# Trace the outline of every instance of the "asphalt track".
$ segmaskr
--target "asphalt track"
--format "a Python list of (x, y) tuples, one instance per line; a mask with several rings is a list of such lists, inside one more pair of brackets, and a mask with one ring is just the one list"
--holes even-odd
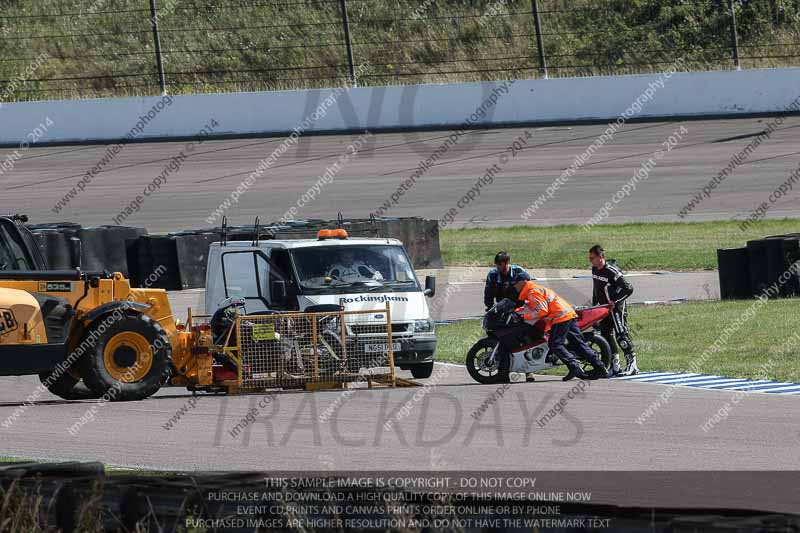
[[(613, 381), (595, 382), (543, 428), (533, 421), (563, 397), (572, 386), (548, 377), (535, 384), (516, 384), (477, 421), (471, 416), (498, 388), (473, 384), (462, 368), (443, 366), (447, 371), (436, 388), (358, 391), (344, 402), (334, 424), (317, 418), (341, 393), (279, 393), (255, 424), (235, 439), (227, 433), (261, 397), (202, 397), (170, 431), (162, 426), (191, 398), (179, 389), (167, 389), (145, 402), (106, 404), (61, 401), (52, 397), (35, 402), (10, 428), (0, 427), (3, 455), (36, 458), (97, 460), (112, 464), (161, 469), (281, 469), (288, 470), (412, 468), (436, 470), (484, 469), (517, 470), (797, 470), (800, 466), (800, 438), (797, 427), (798, 399), (749, 393), (716, 427), (705, 433), (700, 426), (735, 397), (733, 392), (671, 388), (661, 385)], [(592, 216), (681, 124), (689, 131), (629, 198), (615, 206), (607, 221), (679, 220), (676, 213), (764, 127), (764, 119), (628, 125), (592, 157), (564, 187), (525, 223), (519, 215), (604, 130), (603, 126), (533, 128), (533, 145), (511, 158), (477, 200), (458, 213), (457, 225), (479, 221), (485, 225), (582, 223)], [(0, 177), (4, 211), (27, 212), (35, 222), (70, 220), (93, 225), (108, 224), (185, 146), (185, 142), (129, 145), (63, 210), (54, 214), (50, 209), (103, 156), (106, 146), (32, 148)], [(180, 169), (124, 223), (163, 232), (208, 226), (206, 218), (282, 139), (212, 140), (195, 147)], [(351, 217), (363, 217), (376, 208), (446, 139), (446, 132), (375, 135), (373, 145), (348, 164), (297, 216), (330, 218), (340, 211)], [(469, 135), (421, 179), (387, 215), (439, 217), (462, 197), (525, 129), (483, 130)], [(354, 136), (309, 136), (283, 155), (227, 213), (233, 223), (280, 218), (345, 150)], [(798, 166), (798, 118), (792, 117), (685, 220), (727, 219), (745, 214), (763, 201)], [(2, 378), (0, 421), (5, 420), (39, 383), (36, 378)], [(769, 217), (797, 216), (797, 188), (771, 207)], [(380, 430), (387, 419), (419, 390), (428, 391), (391, 430)], [(640, 425), (635, 420), (670, 389), (670, 400)], [(786, 495), (762, 495), (765, 507), (789, 510)], [(95, 406), (96, 417), (73, 436), (67, 429)], [(475, 302), (474, 294), (465, 290), (452, 300), (453, 309), (461, 301)], [(754, 505), (731, 493), (731, 506)], [(632, 504), (647, 498), (646, 493), (626, 496)], [(702, 290), (708, 280), (697, 279), (690, 290)], [(14, 150), (1, 150), (1, 161)]]
[[(520, 215), (605, 129), (605, 125), (528, 128), (534, 137), (514, 156), (506, 151), (508, 159), (490, 185), (482, 187), (480, 196), (457, 213), (455, 226), (481, 221), (484, 225), (584, 223), (621, 188), (670, 135), (682, 126), (688, 130), (635, 190), (611, 210), (607, 221), (678, 221), (677, 212), (765, 127), (766, 119), (750, 118), (730, 120), (641, 123), (625, 125), (611, 140), (593, 154), (564, 186), (526, 221)], [(92, 225), (109, 224), (182, 150), (187, 156), (176, 173), (142, 203), (140, 210), (122, 223), (147, 227), (151, 232), (208, 227), (207, 218), (256, 167), (279, 146), (283, 138), (208, 141), (189, 150), (184, 142), (127, 145), (112, 161), (98, 166), (99, 174), (57, 214), (51, 209), (105, 154), (107, 146), (74, 146), (40, 147), (20, 152), (22, 158), (0, 176), (4, 211), (25, 211), (37, 222), (70, 220)], [(355, 159), (351, 159), (316, 196), (297, 211), (296, 218), (331, 218), (341, 211), (348, 217), (365, 217), (380, 206), (445, 140), (450, 132), (374, 134)], [(438, 219), (458, 202), (526, 129), (477, 130), (463, 137), (384, 214), (391, 216), (420, 216)], [(250, 223), (258, 214), (262, 221), (279, 219), (347, 149), (355, 135), (304, 136), (286, 152), (226, 211), (232, 223)], [(684, 220), (727, 219), (748, 214), (790, 175), (800, 160), (800, 117), (791, 117)], [(770, 207), (767, 217), (797, 216), (798, 186)], [(0, 150), (0, 162), (14, 150)]]
[[(630, 471), (797, 470), (800, 445), (797, 423), (798, 398), (752, 393), (732, 404), (735, 393), (610, 380), (589, 383), (581, 394), (565, 396), (578, 382), (564, 383), (553, 377), (543, 377), (536, 383), (515, 383), (493, 404), (489, 399), (499, 388), (472, 383), (463, 367), (439, 365), (430, 381), (436, 387), (360, 390), (342, 396), (341, 390), (313, 393), (279, 392), (259, 408), (263, 396), (200, 396), (170, 430), (163, 426), (193, 397), (179, 388), (168, 388), (146, 401), (123, 403), (64, 402), (48, 395), (35, 402), (8, 428), (0, 427), (4, 455), (67, 460), (98, 460), (111, 464), (157, 469), (190, 470), (373, 470), (405, 468), (420, 470), (605, 470)], [(713, 501), (715, 507), (761, 506), (798, 512), (795, 494), (748, 495), (728, 494), (725, 501)], [(0, 420), (5, 420), (38, 383), (37, 378), (4, 378), (0, 396)], [(252, 407), (259, 409), (256, 422), (234, 437), (230, 432)], [(700, 427), (728, 403), (729, 415), (707, 432)], [(542, 417), (562, 398), (566, 399), (563, 413), (541, 423)], [(94, 406), (94, 418), (72, 435), (68, 430)], [(646, 503), (648, 494), (626, 494), (629, 503)], [(651, 405), (657, 406), (648, 419), (636, 421)], [(473, 416), (485, 401), (490, 404), (482, 416)], [(333, 415), (323, 422), (320, 417), (326, 413)]]

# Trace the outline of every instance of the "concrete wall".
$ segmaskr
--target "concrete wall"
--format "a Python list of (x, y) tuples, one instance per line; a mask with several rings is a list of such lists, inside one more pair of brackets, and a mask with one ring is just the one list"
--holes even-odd
[(4, 104), (0, 109), (0, 145), (16, 145), (25, 140), (32, 129), (48, 117), (53, 124), (39, 142), (78, 142), (115, 140), (124, 138), (147, 139), (195, 136), (213, 119), (220, 124), (213, 128), (214, 135), (282, 134), (297, 128), (307, 131), (338, 131), (367, 128), (377, 130), (416, 128), (448, 128), (468, 122), (470, 127), (508, 124), (596, 121), (612, 120), (627, 111), (631, 119), (673, 117), (728, 116), (781, 112), (800, 95), (800, 68), (580, 78), (364, 88), (217, 94), (182, 96), (28, 102)]

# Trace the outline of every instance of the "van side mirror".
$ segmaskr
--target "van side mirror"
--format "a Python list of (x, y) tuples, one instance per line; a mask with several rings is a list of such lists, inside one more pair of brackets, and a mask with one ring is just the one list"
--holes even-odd
[(82, 265), (82, 247), (81, 240), (73, 236), (70, 240), (70, 259), (71, 267), (80, 270)]
[(273, 302), (277, 302), (282, 303), (286, 301), (287, 297), (287, 292), (286, 285), (285, 281), (281, 280), (276, 280), (272, 282), (271, 289), (271, 294)]
[(436, 290), (436, 277), (430, 275), (426, 276), (425, 283), (425, 288), (424, 292), (425, 296), (430, 297), (435, 296)]

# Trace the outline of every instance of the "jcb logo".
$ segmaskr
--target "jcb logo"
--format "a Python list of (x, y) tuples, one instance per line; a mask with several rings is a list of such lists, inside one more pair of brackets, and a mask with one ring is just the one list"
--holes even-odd
[(72, 292), (72, 282), (40, 282), (38, 292)]
[(17, 321), (12, 311), (4, 308), (0, 308), (0, 336), (5, 335), (17, 329), (18, 325)]

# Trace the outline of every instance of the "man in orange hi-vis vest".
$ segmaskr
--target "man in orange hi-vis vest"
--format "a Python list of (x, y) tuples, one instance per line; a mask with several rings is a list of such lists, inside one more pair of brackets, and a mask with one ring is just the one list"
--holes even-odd
[[(589, 379), (601, 377), (609, 377), (609, 371), (602, 362), (595, 351), (591, 349), (585, 341), (577, 323), (577, 315), (572, 306), (550, 289), (537, 284), (533, 281), (521, 279), (518, 275), (515, 287), (519, 293), (518, 300), (524, 302), (524, 306), (518, 309), (527, 323), (534, 323), (539, 320), (543, 320), (550, 325), (548, 344), (549, 350), (557, 356), (568, 368), (569, 372), (562, 380), (567, 381), (577, 377), (581, 379)], [(591, 375), (584, 372), (574, 354), (569, 351), (566, 347), (567, 342), (588, 362), (593, 366), (594, 370)]]

